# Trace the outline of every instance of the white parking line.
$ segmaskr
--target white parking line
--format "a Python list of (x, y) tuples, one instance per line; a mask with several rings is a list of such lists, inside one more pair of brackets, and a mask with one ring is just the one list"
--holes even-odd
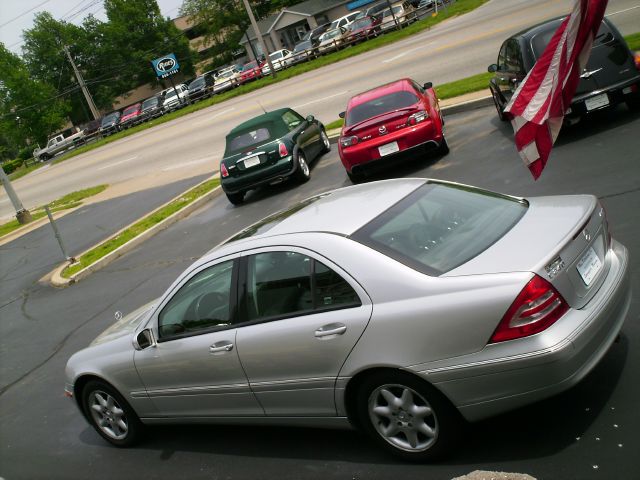
[(640, 5), (638, 5), (626, 9), (615, 12), (609, 13), (605, 15), (607, 17), (612, 16), (617, 14), (622, 13), (635, 9), (640, 8)]
[(232, 111), (236, 109), (233, 107), (218, 112), (210, 116), (208, 116), (204, 119), (199, 121), (193, 122), (193, 125), (198, 125), (210, 122), (212, 120), (224, 114)]
[(301, 104), (292, 107), (293, 109), (297, 109), (308, 105), (321, 102), (326, 100), (332, 98), (342, 95), (343, 95), (349, 92), (347, 89), (346, 91), (342, 91), (335, 94), (318, 99), (314, 100)]
[(109, 168), (134, 160), (138, 158), (138, 156), (134, 156), (120, 161), (108, 164), (98, 168), (97, 170), (103, 170)]
[(208, 157), (173, 165), (160, 169), (164, 172), (184, 168), (182, 167), (199, 164), (207, 162), (211, 162), (213, 167), (216, 157)]

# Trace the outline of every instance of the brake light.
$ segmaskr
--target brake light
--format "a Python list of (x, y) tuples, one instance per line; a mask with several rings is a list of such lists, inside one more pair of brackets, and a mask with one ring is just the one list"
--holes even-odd
[(634, 62), (637, 69), (640, 70), (640, 52), (636, 52), (634, 56)]
[(342, 147), (346, 147), (355, 145), (357, 144), (359, 140), (357, 136), (350, 136), (348, 137), (342, 137), (340, 140)]
[(415, 125), (423, 121), (429, 117), (426, 111), (419, 111), (409, 116), (407, 120), (407, 125)]
[(283, 143), (279, 143), (279, 154), (281, 158), (289, 155), (288, 150), (285, 144)]
[(220, 172), (222, 177), (225, 178), (229, 176), (229, 173), (224, 163), (221, 163), (220, 166)]
[(547, 281), (535, 274), (518, 295), (507, 311), (490, 339), (489, 343), (494, 343), (521, 338), (536, 334), (548, 328), (568, 311), (569, 306), (557, 290)]

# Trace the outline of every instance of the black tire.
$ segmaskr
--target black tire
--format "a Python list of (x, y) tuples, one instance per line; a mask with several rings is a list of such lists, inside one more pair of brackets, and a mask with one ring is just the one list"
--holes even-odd
[(331, 144), (329, 139), (324, 128), (322, 128), (320, 138), (321, 136), (322, 148), (321, 153), (328, 153), (331, 149)]
[(294, 174), (294, 178), (300, 183), (304, 183), (310, 180), (310, 168), (303, 153), (299, 150), (296, 157), (297, 157), (298, 166)]
[(244, 192), (239, 192), (237, 193), (226, 193), (226, 195), (229, 201), (234, 205), (239, 205), (243, 203), (245, 194)]
[(635, 112), (640, 111), (640, 94), (636, 94), (635, 96), (629, 98), (625, 101), (627, 105), (630, 110)]
[(507, 121), (507, 119), (503, 109), (500, 105), (500, 102), (499, 102), (497, 93), (492, 89), (491, 90), (491, 91), (494, 103), (498, 116), (499, 120), (503, 122)]
[(354, 184), (358, 184), (363, 182), (365, 177), (361, 174), (356, 173), (347, 171), (347, 175), (350, 181)]
[[(87, 419), (101, 437), (113, 445), (119, 447), (128, 447), (134, 445), (142, 436), (144, 428), (137, 415), (122, 396), (114, 389), (106, 383), (95, 380), (87, 383), (82, 392), (82, 405)], [(100, 424), (100, 418), (105, 424)]]
[[(403, 371), (386, 371), (371, 376), (364, 380), (357, 393), (357, 412), (359, 423), (364, 431), (381, 447), (397, 457), (416, 462), (429, 461), (443, 456), (450, 450), (460, 432), (463, 423), (458, 412), (442, 394), (424, 380)], [(383, 395), (385, 391), (403, 403), (391, 406)], [(423, 409), (423, 413), (417, 414), (416, 409)], [(385, 436), (382, 431), (390, 432)], [(381, 413), (376, 413), (375, 408)]]
[(437, 152), (438, 150), (438, 154), (442, 156), (447, 155), (450, 151), (446, 138), (443, 133), (442, 141), (439, 146)]

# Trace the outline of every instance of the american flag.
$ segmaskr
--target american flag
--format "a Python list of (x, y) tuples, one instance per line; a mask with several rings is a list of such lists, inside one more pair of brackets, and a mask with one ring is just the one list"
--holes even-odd
[(547, 47), (513, 95), (505, 110), (511, 121), (515, 134), (515, 141), (518, 152), (536, 180), (539, 178), (546, 164), (553, 145), (560, 131), (565, 113), (570, 106), (574, 94), (580, 80), (580, 75), (588, 60), (594, 38), (602, 22), (608, 0), (575, 0), (572, 12), (562, 23), (551, 39)]

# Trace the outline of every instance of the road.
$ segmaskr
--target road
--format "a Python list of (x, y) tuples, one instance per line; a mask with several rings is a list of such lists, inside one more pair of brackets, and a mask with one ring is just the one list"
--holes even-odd
[[(105, 268), (68, 289), (58, 290), (33, 282), (51, 268), (42, 259), (51, 254), (51, 239), (44, 233), (48, 226), (0, 248), (1, 255), (27, 250), (17, 263), (8, 264), (0, 255), (0, 286), (3, 300), (7, 290), (25, 293), (0, 309), (0, 476), (8, 479), (144, 478), (325, 479), (450, 478), (476, 469), (518, 471), (546, 479), (612, 479), (637, 477), (638, 430), (637, 399), (640, 394), (640, 299), (636, 294), (620, 342), (614, 345), (598, 367), (574, 389), (548, 400), (471, 426), (453, 456), (435, 465), (408, 465), (386, 457), (357, 432), (286, 428), (220, 427), (157, 427), (142, 446), (127, 451), (110, 447), (84, 422), (73, 403), (62, 396), (65, 361), (111, 323), (115, 310), (126, 312), (160, 295), (183, 269), (222, 239), (266, 215), (316, 193), (349, 184), (334, 149), (312, 166), (312, 179), (304, 185), (286, 184), (250, 193), (244, 206), (232, 207), (223, 195)], [(511, 194), (527, 196), (557, 194), (594, 193), (605, 205), (613, 236), (631, 249), (632, 290), (640, 292), (640, 226), (636, 220), (640, 197), (640, 178), (635, 139), (640, 135), (640, 115), (620, 107), (562, 131), (550, 163), (540, 180), (534, 183), (515, 152), (510, 126), (497, 121), (492, 107), (446, 118), (451, 154), (441, 159), (418, 159), (410, 164), (392, 167), (379, 177), (433, 177), (473, 184)], [(97, 223), (82, 209), (66, 216), (67, 228), (81, 232)], [(102, 206), (102, 228), (111, 229), (108, 213), (124, 208), (122, 203)], [(131, 205), (156, 201), (147, 190), (126, 200)]]
[[(115, 184), (125, 182), (131, 192), (215, 171), (224, 149), (224, 136), (235, 125), (262, 112), (260, 104), (267, 109), (290, 106), (304, 114), (313, 114), (326, 123), (337, 119), (351, 95), (401, 77), (412, 77), (422, 82), (431, 81), (437, 84), (454, 80), (485, 71), (488, 65), (495, 62), (500, 45), (511, 34), (546, 19), (568, 13), (573, 0), (493, 0), (471, 13), (445, 22), (428, 31), (422, 32), (404, 40), (325, 67), (214, 106), (112, 143), (101, 148), (35, 172), (14, 182), (14, 187), (27, 209), (44, 204), (72, 191), (103, 183)], [(610, 0), (607, 12), (625, 35), (640, 30), (640, 5), (637, 0)], [(0, 194), (0, 222), (15, 214), (3, 190)]]

